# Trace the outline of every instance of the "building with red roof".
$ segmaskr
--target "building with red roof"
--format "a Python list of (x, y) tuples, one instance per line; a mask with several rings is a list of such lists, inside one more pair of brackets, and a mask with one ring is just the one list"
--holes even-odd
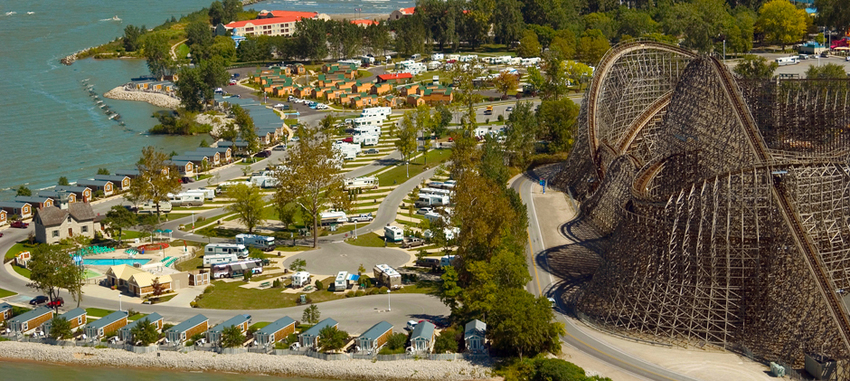
[(365, 19), (358, 19), (356, 20), (352, 20), (350, 21), (351, 23), (359, 26), (365, 28), (372, 25), (378, 25), (379, 23), (378, 21)]
[(396, 10), (395, 10), (390, 14), (389, 19), (390, 20), (397, 20), (403, 17), (412, 16), (415, 12), (415, 7), (411, 7), (407, 8), (403, 8)]
[(395, 81), (397, 83), (403, 83), (409, 81), (413, 79), (413, 75), (410, 73), (395, 73), (393, 74), (382, 74), (377, 76), (377, 82), (380, 83), (391, 81)]
[(284, 11), (277, 10), (269, 11), (263, 11), (259, 12), (258, 19), (233, 22), (223, 26), (234, 35), (243, 36), (257, 36), (261, 35), (274, 36), (292, 36), (295, 31), (295, 24), (303, 19), (316, 19), (327, 20), (330, 18), (325, 14), (314, 12)]

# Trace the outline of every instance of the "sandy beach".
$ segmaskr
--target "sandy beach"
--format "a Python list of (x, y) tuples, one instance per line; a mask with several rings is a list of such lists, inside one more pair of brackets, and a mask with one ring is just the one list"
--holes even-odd
[(381, 380), (459, 380), (486, 379), (491, 378), (491, 368), (472, 364), (464, 360), (443, 361), (429, 360), (408, 360), (388, 361), (352, 360), (327, 361), (299, 355), (281, 356), (252, 353), (225, 355), (202, 351), (185, 353), (171, 352), (156, 352), (145, 354), (136, 354), (125, 350), (87, 347), (65, 347), (43, 344), (6, 341), (0, 343), (0, 359), (15, 361), (35, 361), (86, 366), (103, 366), (125, 368), (153, 368), (173, 370), (229, 372), (334, 379)]

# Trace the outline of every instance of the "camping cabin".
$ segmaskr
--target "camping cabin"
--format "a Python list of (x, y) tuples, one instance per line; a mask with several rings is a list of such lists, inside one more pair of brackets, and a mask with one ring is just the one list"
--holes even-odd
[(284, 339), (295, 332), (295, 320), (287, 316), (279, 319), (254, 333), (254, 336), (257, 346), (267, 346), (272, 345), (277, 342)]
[(18, 202), (28, 203), (32, 205), (37, 209), (41, 209), (47, 207), (54, 206), (54, 201), (52, 198), (43, 196), (16, 196), (14, 200)]
[(8, 328), (13, 332), (22, 333), (26, 333), (40, 326), (54, 317), (54, 310), (46, 307), (42, 306), (17, 316), (8, 321)]
[[(70, 328), (71, 330), (75, 330), (76, 328), (84, 326), (87, 322), (87, 314), (85, 310), (81, 308), (76, 308), (69, 311), (58, 316), (60, 318), (65, 320), (69, 322)], [(49, 335), (52, 320), (45, 322), (43, 326), (45, 334)]]
[(436, 327), (432, 322), (424, 321), (417, 324), (410, 337), (410, 345), (415, 353), (430, 353), (433, 349), (435, 341), (435, 329)]
[(101, 190), (104, 196), (110, 196), (114, 194), (114, 182), (107, 180), (81, 179), (76, 182), (76, 186), (84, 186), (93, 189), (95, 192)]
[(485, 352), (486, 332), (487, 325), (476, 318), (465, 325), (464, 337), (464, 341), (467, 351), (473, 353)]
[(55, 191), (41, 190), (36, 194), (40, 197), (48, 197), (54, 200), (54, 205), (68, 204), (73, 203), (77, 201), (77, 196), (75, 193), (67, 191)]
[(95, 180), (104, 180), (112, 182), (115, 186), (117, 191), (124, 191), (129, 190), (130, 186), (131, 178), (125, 175), (97, 175), (92, 178)]
[(93, 339), (102, 337), (114, 332), (127, 325), (128, 321), (128, 312), (124, 311), (117, 311), (90, 323), (86, 326), (85, 331), (88, 337)]
[(166, 331), (166, 339), (171, 343), (175, 344), (185, 342), (189, 338), (197, 334), (200, 334), (206, 332), (208, 328), (208, 319), (203, 315), (199, 314), (171, 328)]
[(8, 222), (8, 212), (4, 210), (0, 210), (0, 226), (3, 226), (7, 224)]
[(133, 341), (133, 336), (132, 332), (133, 328), (141, 322), (145, 320), (151, 323), (155, 326), (157, 331), (160, 331), (163, 325), (163, 318), (160, 314), (156, 313), (152, 313), (142, 318), (132, 322), (118, 330), (118, 338), (123, 341)]
[(31, 218), (33, 215), (33, 209), (30, 203), (14, 201), (9, 201), (5, 202), (0, 202), (0, 209), (5, 210), (10, 217), (16, 215), (23, 219)]
[(318, 347), (319, 335), (321, 330), (326, 327), (338, 327), (338, 322), (331, 318), (328, 318), (321, 321), (309, 329), (303, 332), (300, 336), (300, 341), (302, 348), (310, 348), (317, 349)]
[(358, 337), (358, 345), (361, 351), (371, 354), (377, 352), (388, 340), (392, 334), (392, 324), (385, 321), (380, 321)]
[(7, 303), (3, 302), (4, 303), (0, 303), (0, 322), (9, 320), (12, 316), (12, 312), (13, 310), (11, 305)]
[(246, 314), (241, 314), (235, 316), (207, 331), (207, 338), (210, 343), (214, 345), (219, 345), (222, 339), (223, 332), (226, 328), (233, 327), (238, 327), (243, 334), (247, 332), (249, 324), (251, 323), (251, 316)]
[(76, 201), (89, 202), (92, 198), (92, 190), (90, 187), (82, 186), (56, 186), (54, 189), (55, 192), (70, 192), (76, 195)]

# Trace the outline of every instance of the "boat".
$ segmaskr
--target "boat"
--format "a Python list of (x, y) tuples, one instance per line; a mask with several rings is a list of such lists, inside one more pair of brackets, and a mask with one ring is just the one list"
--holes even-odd
[(117, 113), (112, 114), (109, 118), (111, 120), (116, 120), (121, 118), (119, 114)]
[(110, 20), (115, 21), (123, 21), (116, 15)]
[(28, 11), (27, 13), (28, 15), (32, 15), (36, 13), (32, 11)]

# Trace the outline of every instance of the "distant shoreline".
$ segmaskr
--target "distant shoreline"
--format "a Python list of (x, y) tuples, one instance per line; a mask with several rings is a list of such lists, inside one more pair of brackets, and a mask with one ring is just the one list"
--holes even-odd
[(304, 377), (328, 379), (384, 381), (401, 380), (425, 380), (456, 381), (492, 378), (492, 369), (486, 366), (474, 365), (464, 360), (443, 361), (431, 360), (408, 360), (386, 361), (356, 360), (322, 360), (300, 355), (279, 356), (275, 355), (250, 353), (226, 355), (203, 351), (195, 351), (187, 353), (169, 352), (157, 352), (138, 354), (118, 349), (83, 347), (65, 347), (46, 344), (5, 341), (0, 343), (0, 359), (7, 361), (41, 362), (82, 366), (195, 371)]

